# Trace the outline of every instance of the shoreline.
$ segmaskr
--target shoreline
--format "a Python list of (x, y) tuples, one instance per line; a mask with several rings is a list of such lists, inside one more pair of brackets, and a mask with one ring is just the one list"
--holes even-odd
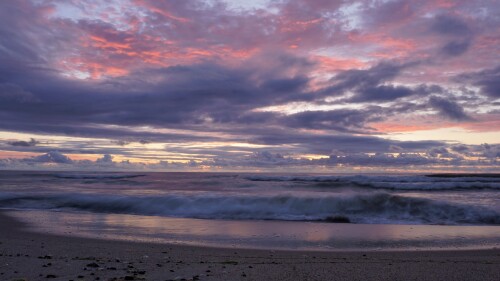
[(387, 224), (338, 224), (311, 222), (252, 220), (245, 221), (233, 220), (214, 220), (121, 214), (66, 212), (59, 212), (44, 210), (17, 210), (2, 209), (5, 215), (26, 224), (28, 231), (54, 235), (115, 241), (123, 241), (160, 244), (167, 244), (214, 248), (285, 251), (331, 252), (336, 251), (346, 252), (403, 251), (481, 250), (495, 248), (500, 248), (499, 226), (413, 225)]
[(333, 280), (374, 280), (496, 280), (495, 276), (500, 276), (500, 249), (482, 250), (397, 251), (335, 251), (323, 252), (284, 250), (261, 250), (220, 248), (95, 239), (39, 233), (25, 230), (26, 225), (0, 212), (0, 280), (7, 280), (251, 280)]

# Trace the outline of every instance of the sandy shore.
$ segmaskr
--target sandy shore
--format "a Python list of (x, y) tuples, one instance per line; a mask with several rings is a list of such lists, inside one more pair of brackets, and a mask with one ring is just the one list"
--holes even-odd
[(0, 213), (0, 280), (484, 280), (497, 280), (500, 275), (500, 250), (454, 251), (429, 251), (383, 252), (364, 251), (354, 252), (320, 252), (274, 251), (208, 248), (160, 244), (114, 241), (58, 236), (25, 231), (22, 224)]

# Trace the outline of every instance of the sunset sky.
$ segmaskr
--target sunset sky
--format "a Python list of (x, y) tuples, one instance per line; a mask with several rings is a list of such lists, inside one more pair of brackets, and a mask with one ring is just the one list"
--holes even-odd
[(499, 0), (371, 1), (301, 0), (252, 1), (234, 0), (116, 0), (112, 1), (82, 0), (1, 0), (0, 5), (0, 169), (138, 170), (269, 171), (367, 172), (390, 171), (447, 171), (500, 172), (500, 5)]

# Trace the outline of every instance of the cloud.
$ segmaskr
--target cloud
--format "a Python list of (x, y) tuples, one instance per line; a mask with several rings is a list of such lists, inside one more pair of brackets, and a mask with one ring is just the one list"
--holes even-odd
[(493, 168), (498, 165), (497, 161), (500, 157), (499, 146), (495, 145), (469, 146), (470, 156), (480, 158), (476, 160), (467, 160), (461, 156), (461, 153), (452, 153), (450, 148), (444, 147), (436, 147), (428, 150), (427, 154), (404, 152), (402, 147), (398, 147), (398, 153), (348, 153), (341, 151), (333, 150), (330, 156), (316, 159), (310, 159), (293, 156), (292, 154), (287, 155), (269, 150), (259, 150), (247, 155), (242, 155), (238, 157), (216, 158), (201, 161), (192, 159), (184, 163), (163, 161), (155, 163), (132, 162), (127, 160), (115, 162), (112, 155), (106, 154), (94, 161), (86, 160), (73, 160), (60, 152), (54, 151), (34, 157), (19, 159), (0, 159), (0, 166), (4, 169), (30, 169), (69, 170), (92, 170), (121, 171), (134, 170), (155, 171), (212, 169), (216, 170), (222, 168), (241, 170), (250, 170), (264, 168), (272, 170), (281, 168), (305, 170), (314, 169), (321, 167), (332, 167), (343, 168), (352, 167), (406, 169), (410, 167), (421, 167), (428, 170), (434, 165), (438, 165), (443, 169), (467, 169), (478, 164)]
[(470, 32), (470, 29), (466, 23), (461, 19), (455, 16), (447, 14), (440, 14), (435, 17), (433, 22), (431, 26), (432, 31), (444, 35), (461, 36)]
[(29, 92), (26, 91), (19, 86), (11, 83), (4, 83), (0, 84), (0, 101), (5, 102), (13, 102), (11, 101), (23, 103), (28, 102), (35, 102), (37, 101), (33, 94)]
[(468, 49), (471, 43), (469, 40), (455, 40), (448, 43), (446, 43), (442, 48), (442, 52), (448, 55), (453, 56), (457, 56), (462, 54), (466, 52)]
[(472, 43), (473, 36), (473, 32), (466, 22), (458, 17), (446, 14), (440, 14), (434, 18), (434, 22), (431, 26), (432, 31), (441, 35), (446, 38), (447, 42), (443, 45), (441, 49), (441, 53), (450, 56), (458, 56), (464, 54), (468, 50)]
[(457, 81), (461, 81), (465, 79), (471, 82), (475, 85), (480, 87), (482, 93), (492, 98), (500, 98), (500, 66), (496, 67), (491, 69), (487, 69), (482, 71), (469, 73), (465, 73), (457, 76), (456, 79)]
[(41, 142), (37, 141), (33, 138), (31, 138), (30, 141), (16, 141), (8, 142), (8, 144), (12, 146), (25, 147), (30, 147), (35, 146)]
[(340, 131), (341, 132), (360, 132), (368, 130), (365, 123), (383, 120), (380, 116), (382, 109), (375, 107), (373, 108), (368, 108), (364, 110), (349, 110), (349, 109), (325, 111), (307, 111), (294, 114), (288, 116), (284, 119), (283, 123), (288, 126), (294, 128), (324, 129)]
[(108, 164), (113, 163), (113, 158), (110, 154), (106, 154), (104, 155), (100, 158), (96, 159), (96, 163), (104, 164)]
[(425, 157), (418, 154), (413, 154), (401, 153), (397, 155), (379, 153), (374, 155), (364, 154), (355, 154), (344, 156), (331, 155), (328, 160), (324, 161), (329, 164), (339, 165), (364, 166), (393, 166), (400, 165), (407, 166), (422, 165), (426, 165), (435, 164), (440, 162), (439, 160)]
[(66, 164), (71, 164), (74, 162), (70, 158), (63, 154), (57, 151), (53, 151), (37, 156), (24, 159), (25, 162), (30, 163), (47, 163)]
[(447, 149), (448, 148), (442, 147), (437, 147), (429, 150), (428, 153), (431, 157), (444, 157), (451, 156), (451, 155)]
[(436, 96), (431, 96), (429, 100), (430, 106), (437, 110), (441, 116), (445, 117), (451, 120), (456, 121), (473, 120), (464, 110), (460, 105), (455, 102)]

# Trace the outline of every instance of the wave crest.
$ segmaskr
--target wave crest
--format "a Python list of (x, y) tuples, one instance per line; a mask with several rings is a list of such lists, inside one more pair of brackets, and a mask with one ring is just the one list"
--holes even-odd
[(0, 196), (0, 207), (7, 208), (56, 209), (68, 209), (94, 212), (168, 216), (213, 219), (250, 219), (273, 220), (308, 220), (312, 221), (325, 220), (333, 216), (342, 216), (355, 223), (400, 223), (423, 224), (489, 224), (496, 225), (500, 224), (500, 214), (493, 210), (482, 207), (474, 207), (426, 199), (408, 197), (381, 192), (375, 192), (366, 194), (316, 197), (299, 197), (291, 195), (283, 195), (270, 197), (248, 196), (227, 196), (207, 195), (201, 196), (171, 195), (159, 197), (140, 197), (78, 194), (56, 195), (25, 195), (9, 194)]
[(500, 190), (500, 179), (493, 177), (457, 177), (459, 178), (446, 177), (408, 176), (365, 176), (361, 175), (351, 176), (268, 176), (256, 175), (246, 177), (247, 180), (254, 181), (289, 182), (309, 182), (318, 184), (324, 187), (338, 187), (353, 186), (376, 189), (399, 190), (415, 190), (413, 191), (423, 190), (427, 191), (456, 190), (466, 189), (467, 190), (474, 190), (487, 189)]

